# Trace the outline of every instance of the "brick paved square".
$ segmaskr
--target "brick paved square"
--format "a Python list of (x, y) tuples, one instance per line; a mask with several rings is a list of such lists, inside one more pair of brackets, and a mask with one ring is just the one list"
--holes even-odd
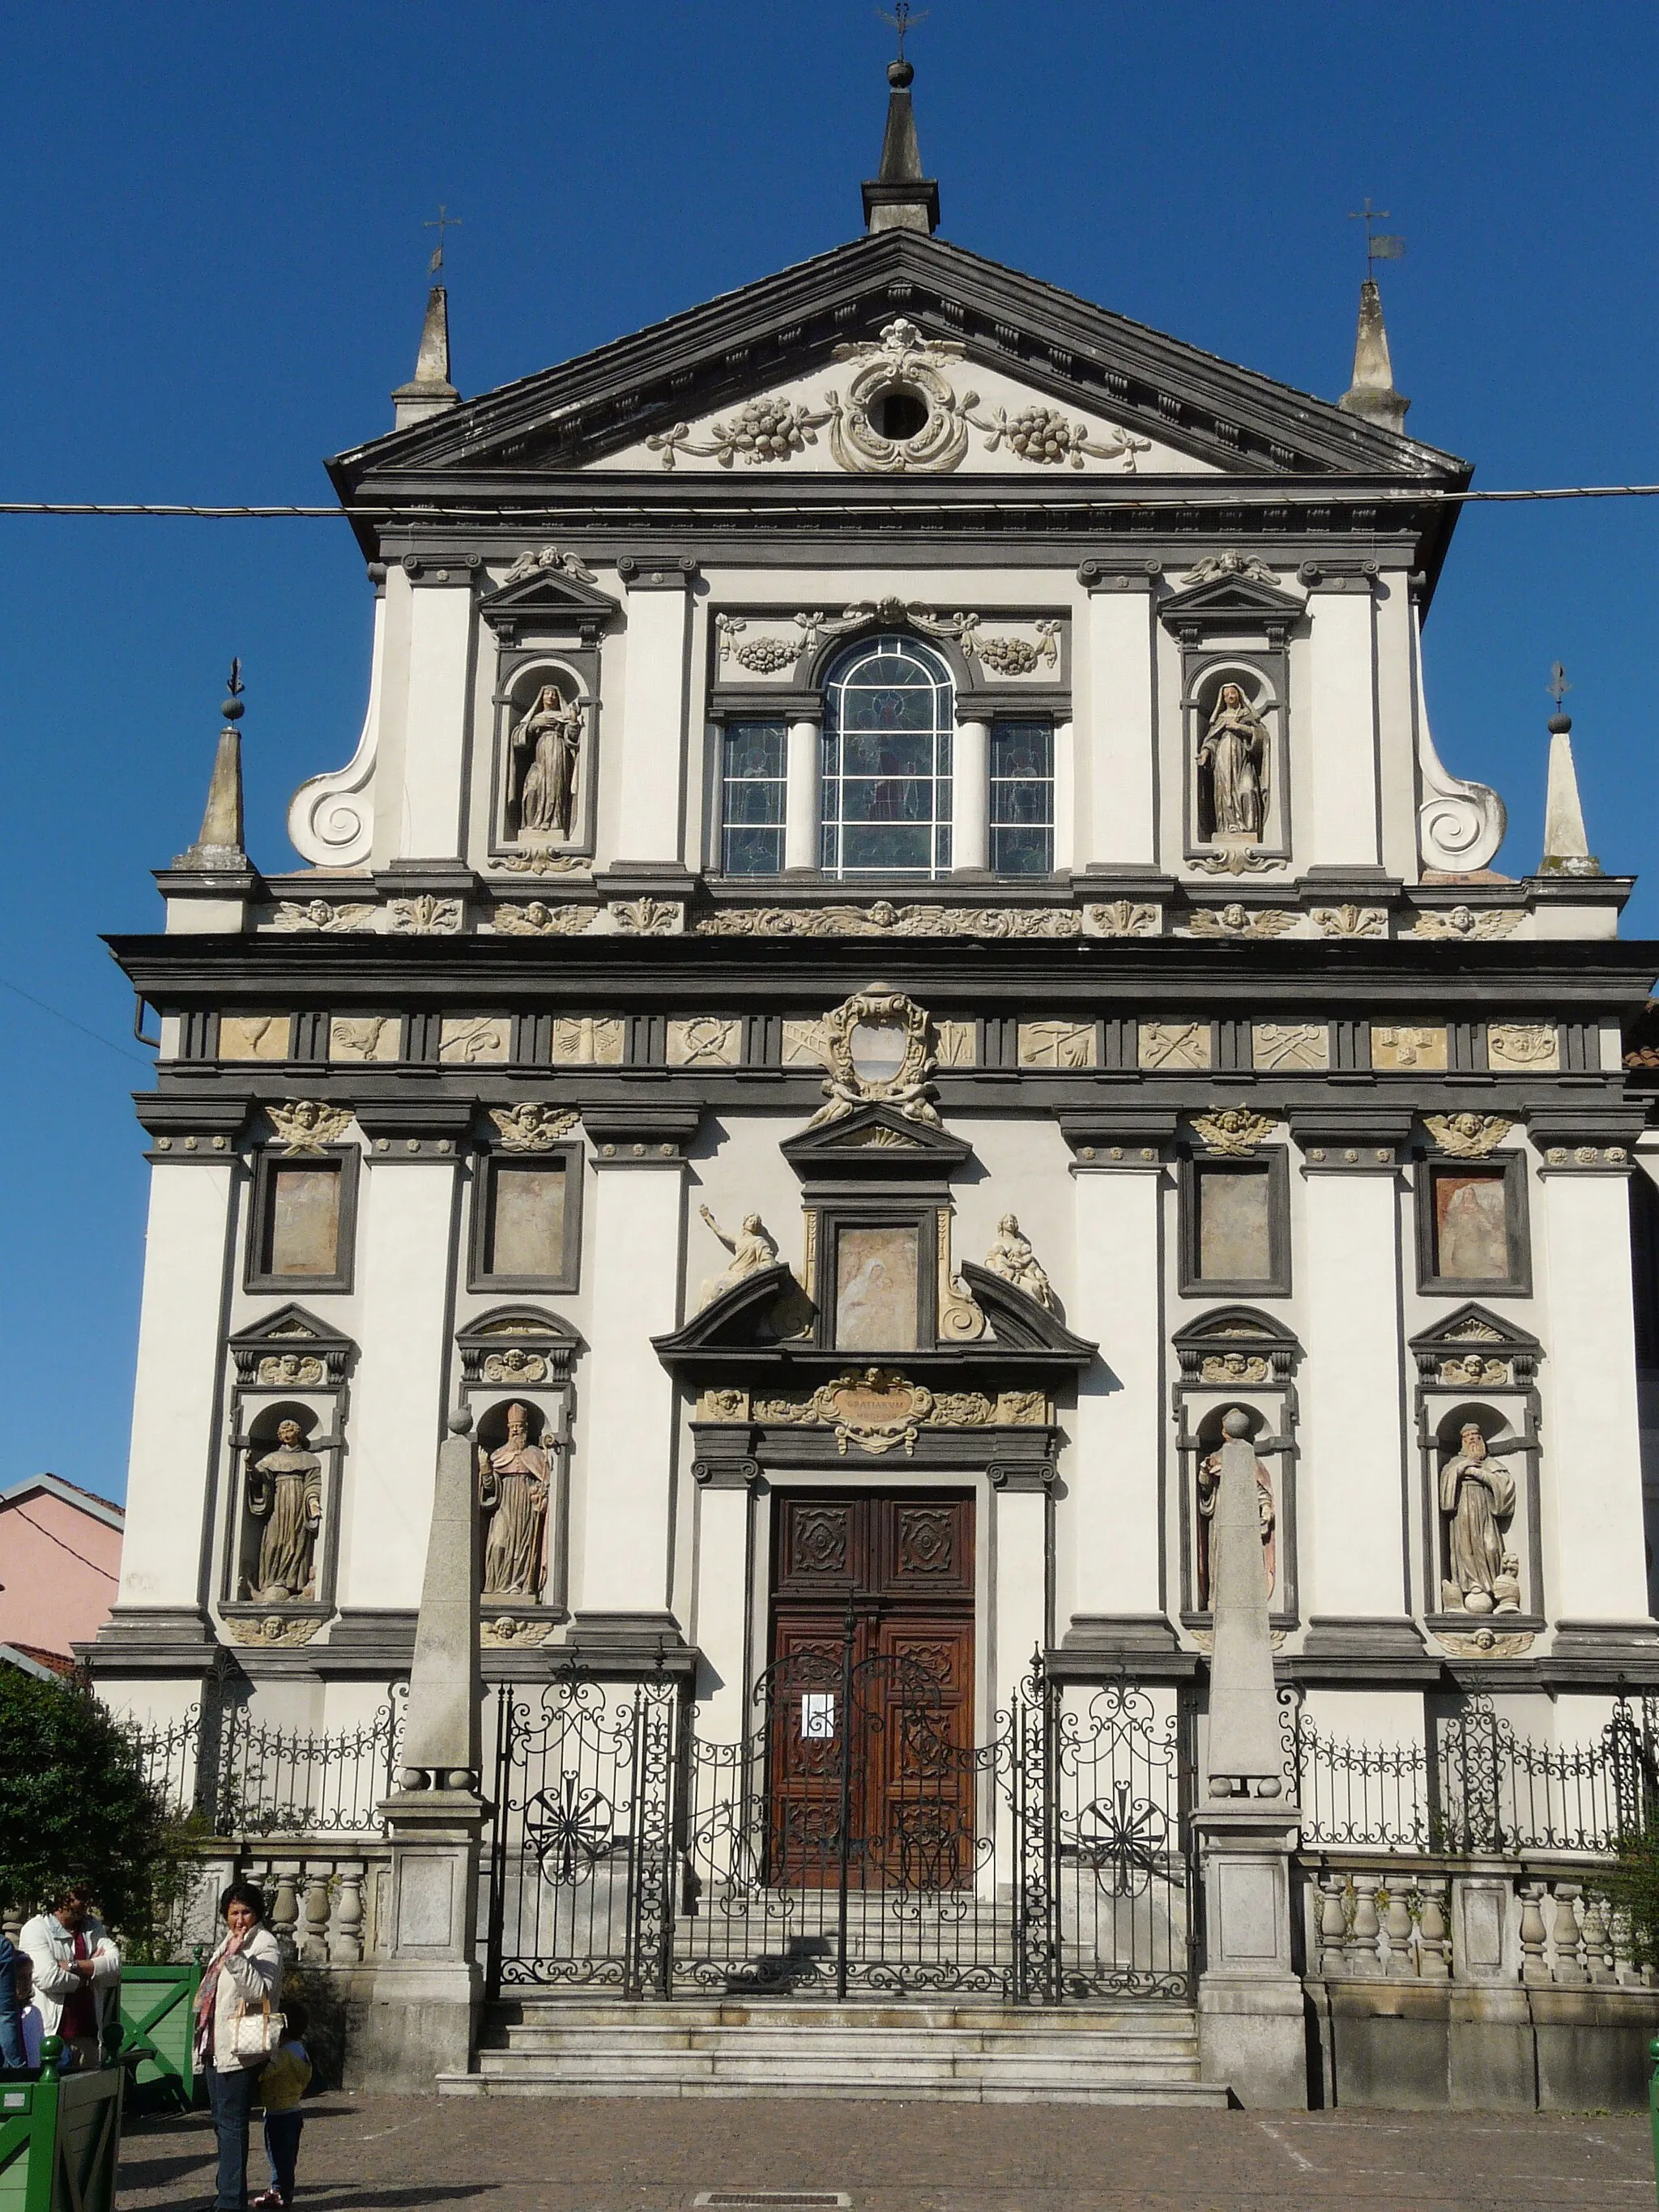
[[(841, 2190), (857, 2212), (1520, 2212), (1529, 2207), (1571, 2208), (1571, 2212), (1644, 2212), (1653, 2202), (1654, 2178), (1647, 2123), (1641, 2116), (1408, 2113), (1200, 2113), (1043, 2105), (994, 2106), (827, 2100), (641, 2099), (441, 2100), (327, 2095), (310, 2104), (300, 2173), (302, 2203), (318, 2212), (411, 2212), (414, 2208), (477, 2206), (480, 2212), (683, 2212), (703, 2190)], [(120, 2212), (210, 2203), (213, 2138), (206, 2116), (135, 2123), (124, 2146)], [(263, 2154), (256, 2150), (250, 2179), (264, 2186)]]

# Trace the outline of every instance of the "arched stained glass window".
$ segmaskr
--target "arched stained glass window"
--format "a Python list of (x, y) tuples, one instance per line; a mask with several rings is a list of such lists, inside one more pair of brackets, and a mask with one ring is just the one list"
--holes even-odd
[(949, 671), (939, 658), (907, 636), (890, 635), (864, 640), (836, 663), (825, 688), (822, 792), (822, 866), (836, 878), (869, 873), (942, 874), (951, 867), (951, 827), (954, 689)]

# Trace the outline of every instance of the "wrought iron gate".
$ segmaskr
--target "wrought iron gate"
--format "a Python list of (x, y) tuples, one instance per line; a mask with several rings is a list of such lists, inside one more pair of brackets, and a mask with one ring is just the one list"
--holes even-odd
[(608, 1689), (570, 1669), (532, 1695), (511, 1684), (498, 1692), (494, 1826), (489, 1861), (489, 1986), (600, 1986), (632, 1996), (811, 1994), (892, 1999), (969, 1996), (1036, 2003), (1188, 1995), (1192, 1976), (1191, 1717), (1174, 1698), (1131, 1686), (1072, 1689), (1035, 1668), (978, 1743), (947, 1683), (913, 1651), (855, 1658), (850, 1635), (842, 1646), (793, 1651), (755, 1686), (755, 1726), (732, 1741), (705, 1739), (679, 1685), (664, 1676)]

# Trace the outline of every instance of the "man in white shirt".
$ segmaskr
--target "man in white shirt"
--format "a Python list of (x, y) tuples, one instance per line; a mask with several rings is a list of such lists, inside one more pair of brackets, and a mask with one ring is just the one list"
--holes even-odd
[(96, 2068), (100, 2062), (100, 2044), (106, 2026), (112, 2025), (118, 2006), (121, 1962), (118, 1949), (93, 1913), (93, 1892), (86, 1883), (65, 1883), (51, 1910), (30, 1919), (21, 1931), (20, 1948), (33, 1963), (34, 1995), (46, 2034), (58, 2034), (72, 2050), (77, 2068)]

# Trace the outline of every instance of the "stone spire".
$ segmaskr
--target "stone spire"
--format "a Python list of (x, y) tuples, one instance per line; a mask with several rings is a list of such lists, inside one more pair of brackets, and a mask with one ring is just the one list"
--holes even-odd
[(1411, 401), (1395, 389), (1389, 349), (1377, 283), (1370, 275), (1362, 283), (1352, 385), (1338, 403), (1342, 410), (1401, 434)]
[(174, 860), (174, 869), (202, 872), (230, 871), (246, 872), (250, 865), (243, 844), (243, 799), (240, 732), (237, 726), (244, 713), (239, 658), (232, 663), (207, 801), (198, 838), (190, 848)]
[(1601, 875), (1602, 868), (1589, 848), (1571, 740), (1571, 719), (1561, 710), (1561, 700), (1567, 685), (1559, 663), (1554, 666), (1552, 689), (1557, 700), (1557, 712), (1548, 719), (1547, 728), (1551, 733), (1543, 851), (1540, 873), (1583, 877)]
[(863, 182), (862, 193), (866, 230), (872, 234), (893, 228), (905, 228), (929, 234), (936, 230), (940, 216), (938, 182), (923, 177), (910, 89), (915, 73), (913, 65), (902, 58), (887, 65), (890, 100), (878, 179)]
[(413, 379), (392, 392), (395, 410), (394, 428), (399, 429), (457, 404), (461, 395), (449, 380), (450, 364), (446, 288), (436, 283), (430, 289)]

